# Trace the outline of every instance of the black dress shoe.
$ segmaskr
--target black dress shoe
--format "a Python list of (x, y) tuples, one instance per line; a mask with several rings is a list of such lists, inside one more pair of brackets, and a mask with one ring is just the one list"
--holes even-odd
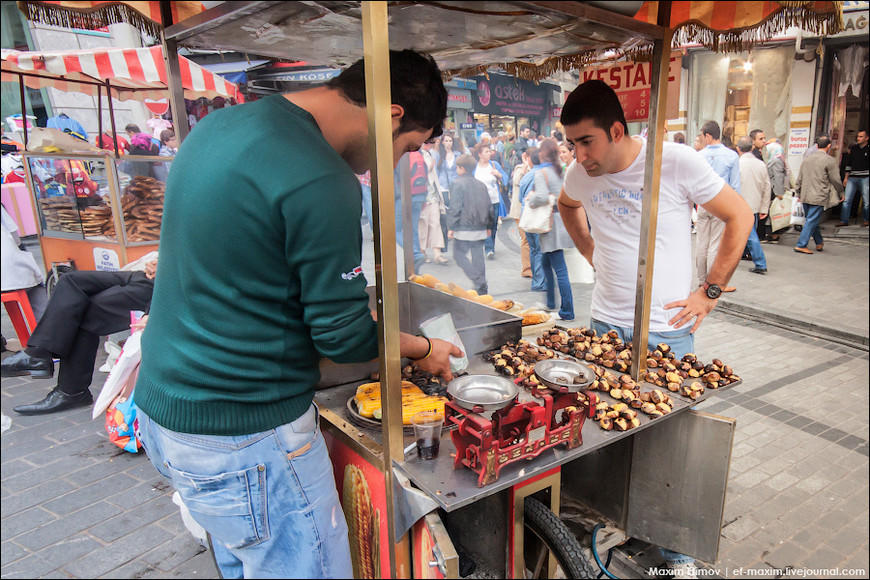
[(24, 351), (21, 351), (4, 359), (0, 365), (0, 371), (3, 377), (8, 377), (25, 375), (29, 373), (33, 378), (51, 378), (54, 373), (54, 364), (52, 358), (36, 358), (29, 355)]
[(53, 413), (72, 408), (87, 406), (93, 404), (93, 398), (89, 390), (75, 395), (71, 395), (63, 392), (56, 386), (43, 400), (33, 404), (16, 407), (12, 410), (23, 415), (37, 415)]
[(749, 271), (753, 273), (760, 274), (766, 274), (767, 272), (767, 268), (751, 268)]

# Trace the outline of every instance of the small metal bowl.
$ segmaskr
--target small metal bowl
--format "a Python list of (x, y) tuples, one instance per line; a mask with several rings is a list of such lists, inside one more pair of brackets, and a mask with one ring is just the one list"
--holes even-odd
[[(587, 366), (578, 362), (559, 359), (549, 359), (535, 363), (535, 374), (542, 384), (557, 391), (565, 389), (569, 392), (575, 392), (587, 387), (591, 384), (595, 377), (595, 373)], [(575, 381), (579, 376), (580, 382)]]
[(518, 396), (518, 387), (510, 379), (489, 375), (467, 375), (453, 379), (448, 386), (448, 392), (459, 406), (477, 413), (496, 410), (506, 407), (516, 400)]

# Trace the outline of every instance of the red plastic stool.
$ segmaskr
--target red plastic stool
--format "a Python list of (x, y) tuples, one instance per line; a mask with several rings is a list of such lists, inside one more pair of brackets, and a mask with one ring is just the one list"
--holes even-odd
[(30, 331), (36, 327), (37, 323), (25, 290), (16, 290), (18, 291), (2, 292), (2, 302), (6, 309), (18, 337), (22, 348), (26, 348), (30, 335)]

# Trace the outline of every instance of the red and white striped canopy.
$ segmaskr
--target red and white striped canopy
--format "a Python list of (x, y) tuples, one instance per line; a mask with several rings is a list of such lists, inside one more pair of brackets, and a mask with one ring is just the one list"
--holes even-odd
[[(25, 52), (6, 49), (2, 49), (2, 81), (18, 82), (19, 75), (23, 75), (25, 85), (32, 88), (52, 87), (65, 92), (79, 92), (97, 96), (97, 84), (102, 85), (104, 95), (107, 81), (111, 87), (112, 96), (118, 100), (157, 100), (165, 97), (168, 86), (165, 63), (160, 45), (150, 47), (131, 49), (108, 48), (72, 51)], [(213, 99), (217, 97), (234, 98), (238, 102), (245, 101), (236, 85), (179, 55), (181, 78), (185, 98), (192, 99), (203, 97)]]

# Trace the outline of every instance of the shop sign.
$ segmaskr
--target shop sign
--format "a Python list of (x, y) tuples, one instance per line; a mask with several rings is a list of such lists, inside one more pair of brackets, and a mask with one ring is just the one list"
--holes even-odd
[(94, 247), (93, 250), (95, 269), (99, 271), (116, 271), (120, 270), (120, 261), (117, 253), (113, 250), (105, 248)]
[(470, 110), (472, 107), (472, 96), (471, 91), (467, 90), (448, 88), (448, 108), (457, 109), (465, 109)]
[(537, 85), (531, 82), (504, 76), (491, 75), (488, 79), (484, 77), (476, 77), (477, 89), (473, 94), (473, 110), (478, 113), (532, 117), (545, 117), (547, 113), (549, 91), (557, 88), (552, 85), (541, 83)]
[(802, 127), (800, 128), (791, 128), (789, 132), (789, 137), (787, 149), (789, 156), (802, 156), (807, 150), (809, 146), (810, 134), (810, 127)]
[(870, 2), (844, 2), (843, 15), (844, 29), (839, 33), (831, 37), (836, 38), (847, 36), (865, 36), (868, 31), (868, 15), (870, 15)]
[(342, 70), (336, 69), (317, 69), (315, 70), (301, 71), (289, 73), (272, 73), (264, 75), (261, 77), (277, 81), (304, 82), (324, 82), (339, 75)]
[(557, 119), (561, 117), (562, 109), (562, 107), (553, 107), (551, 111), (551, 117)]
[(476, 81), (467, 79), (456, 78), (451, 80), (444, 83), (444, 86), (448, 88), (454, 88), (472, 90), (476, 90), (477, 86)]
[[(595, 79), (601, 80), (608, 84), (616, 93), (621, 103), (628, 122), (646, 121), (650, 113), (651, 63), (640, 63), (626, 62), (607, 67), (580, 69), (580, 83)], [(679, 117), (679, 90), (681, 66), (681, 53), (675, 52), (671, 54), (668, 78), (667, 96), (668, 100), (666, 118), (673, 119)]]

